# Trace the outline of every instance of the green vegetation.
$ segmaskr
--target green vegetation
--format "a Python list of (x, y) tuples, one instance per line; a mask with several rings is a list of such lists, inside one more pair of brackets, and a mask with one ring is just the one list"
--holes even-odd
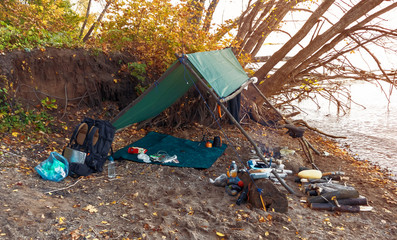
[(9, 90), (4, 87), (0, 89), (0, 133), (9, 132), (23, 132), (28, 135), (32, 132), (37, 131), (41, 131), (45, 133), (50, 133), (51, 129), (50, 127), (54, 118), (49, 114), (48, 110), (56, 108), (55, 100), (44, 99), (42, 102), (43, 109), (31, 109), (27, 110), (19, 103), (9, 96)]
[(129, 70), (131, 75), (136, 79), (140, 81), (135, 87), (135, 90), (139, 96), (141, 94), (146, 90), (147, 87), (143, 86), (143, 85), (145, 81), (146, 68), (146, 64), (144, 64), (137, 62), (132, 62), (127, 64), (128, 70)]
[[(77, 1), (81, 13), (74, 11), (69, 0), (33, 0), (27, 1), (5, 0), (0, 3), (0, 51), (19, 49), (28, 51), (35, 48), (56, 47), (72, 47), (81, 46), (87, 49), (92, 49), (94, 54), (99, 50), (104, 51), (122, 50), (129, 51), (136, 55), (142, 63), (149, 78), (156, 76), (164, 71), (175, 59), (174, 53), (212, 50), (230, 45), (230, 41), (223, 39), (220, 44), (218, 39), (211, 37), (209, 33), (198, 26), (191, 18), (197, 14), (186, 1), (174, 6), (170, 0), (136, 1), (127, 1), (113, 0), (105, 14), (106, 19), (94, 25), (97, 14), (83, 12), (87, 7), (85, 1)], [(140, 66), (135, 66), (132, 75), (142, 82), (142, 72)], [(81, 39), (87, 32), (91, 25), (95, 27), (88, 41), (83, 43)], [(82, 30), (82, 26), (87, 26)], [(83, 23), (87, 20), (87, 24)]]
[(10, 50), (19, 49), (32, 49), (37, 47), (41, 48), (42, 47), (50, 46), (57, 47), (70, 47), (75, 45), (75, 42), (73, 41), (68, 33), (58, 32), (56, 33), (50, 32), (44, 29), (31, 29), (27, 32), (22, 29), (17, 28), (13, 26), (9, 25), (3, 21), (0, 21), (0, 50), (4, 50), (6, 49)]
[(45, 0), (24, 2), (12, 0), (5, 0), (1, 3), (0, 14), (0, 50), (27, 49), (37, 48), (50, 46), (55, 47), (71, 47), (79, 44), (77, 40), (78, 32), (78, 27), (82, 18), (72, 11), (69, 1), (64, 0), (58, 1)]

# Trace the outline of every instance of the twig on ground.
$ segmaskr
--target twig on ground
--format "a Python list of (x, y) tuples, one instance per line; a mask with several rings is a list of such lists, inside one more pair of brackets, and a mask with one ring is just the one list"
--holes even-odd
[(45, 193), (45, 194), (49, 194), (55, 192), (65, 190), (72, 187), (77, 184), (77, 183), (83, 179), (84, 178), (82, 178), (78, 180), (74, 183), (66, 187), (58, 189), (53, 190), (46, 192)]
[(66, 82), (64, 86), (65, 94), (65, 101), (64, 112), (63, 114), (60, 118), (60, 119), (64, 119), (62, 118), (66, 115), (68, 103), (68, 98), (67, 87)]

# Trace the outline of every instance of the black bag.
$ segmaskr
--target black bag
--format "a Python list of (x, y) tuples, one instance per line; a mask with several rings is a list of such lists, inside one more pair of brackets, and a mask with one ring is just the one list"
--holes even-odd
[(85, 118), (75, 129), (67, 146), (72, 149), (86, 153), (86, 155), (84, 163), (72, 162), (70, 164), (70, 170), (71, 174), (75, 174), (81, 176), (86, 176), (95, 172), (102, 172), (104, 163), (105, 163), (109, 153), (109, 151), (113, 154), (111, 146), (113, 141), (116, 129), (110, 122), (103, 120), (96, 120), (89, 118)]

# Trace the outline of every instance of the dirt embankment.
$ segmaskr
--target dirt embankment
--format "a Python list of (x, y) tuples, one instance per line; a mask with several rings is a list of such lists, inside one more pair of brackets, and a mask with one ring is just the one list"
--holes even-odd
[(131, 75), (125, 66), (127, 63), (137, 61), (134, 57), (121, 53), (105, 54), (101, 52), (88, 51), (83, 49), (67, 49), (47, 48), (22, 51), (14, 51), (0, 56), (0, 76), (1, 86), (7, 85), (12, 87), (15, 91), (15, 96), (24, 99), (29, 103), (36, 106), (40, 101), (46, 97), (57, 100), (59, 106), (69, 105), (81, 107), (85, 105), (94, 106), (100, 106), (102, 101), (110, 101), (115, 102), (122, 108), (133, 99), (137, 98), (135, 88), (137, 82)]

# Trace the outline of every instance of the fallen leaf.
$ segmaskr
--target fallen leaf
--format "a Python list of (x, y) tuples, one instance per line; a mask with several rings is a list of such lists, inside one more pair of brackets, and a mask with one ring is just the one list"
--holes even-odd
[(89, 205), (84, 208), (83, 209), (83, 210), (88, 211), (91, 213), (95, 213), (99, 211), (94, 207), (95, 206)]
[(392, 212), (385, 208), (383, 210), (387, 213), (392, 213)]
[(218, 232), (216, 232), (216, 235), (220, 237), (225, 237), (225, 234)]
[(61, 224), (63, 224), (65, 220), (65, 217), (59, 217), (58, 219), (58, 223)]

